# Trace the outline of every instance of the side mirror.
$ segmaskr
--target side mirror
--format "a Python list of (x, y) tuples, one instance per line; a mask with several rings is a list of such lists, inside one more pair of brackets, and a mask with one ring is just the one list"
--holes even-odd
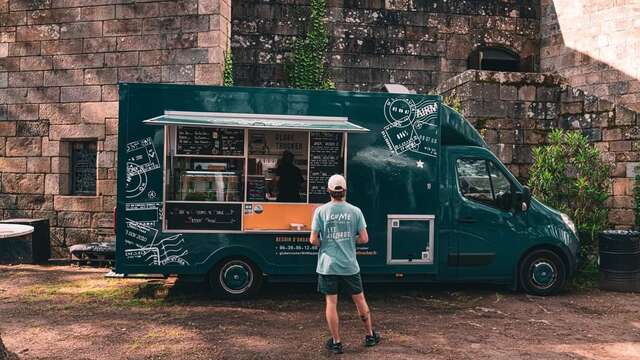
[(522, 212), (526, 212), (528, 209), (530, 205), (531, 197), (531, 193), (530, 189), (526, 186), (524, 186), (522, 190), (522, 191), (517, 192), (515, 197), (516, 205), (514, 208), (521, 210)]

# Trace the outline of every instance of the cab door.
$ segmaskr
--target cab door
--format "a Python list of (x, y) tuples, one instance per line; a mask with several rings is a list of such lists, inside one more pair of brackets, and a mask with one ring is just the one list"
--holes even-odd
[(510, 198), (515, 191), (516, 183), (508, 174), (507, 170), (486, 150), (482, 149), (482, 155), (469, 155), (461, 152), (450, 157), (451, 174), (455, 177), (450, 190), (453, 223), (452, 240), (457, 243), (457, 253), (449, 257), (449, 266), (456, 267), (459, 279), (505, 280), (513, 277), (513, 266), (517, 258), (518, 240), (526, 229), (525, 213), (512, 211)]

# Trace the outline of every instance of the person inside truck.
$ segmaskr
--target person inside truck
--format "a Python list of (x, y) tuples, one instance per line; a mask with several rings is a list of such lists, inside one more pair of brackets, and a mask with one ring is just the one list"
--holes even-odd
[(368, 235), (365, 220), (361, 210), (345, 201), (346, 181), (343, 176), (337, 174), (330, 177), (328, 184), (328, 191), (332, 200), (318, 208), (313, 215), (310, 243), (315, 246), (319, 246), (317, 267), (318, 279), (318, 291), (325, 295), (326, 305), (325, 315), (331, 334), (325, 345), (326, 349), (333, 353), (339, 354), (343, 352), (339, 331), (339, 320), (337, 310), (338, 294), (340, 290), (349, 294), (356, 305), (357, 309), (366, 331), (364, 342), (364, 346), (375, 346), (380, 340), (379, 334), (373, 330), (372, 320), (369, 308), (364, 295), (359, 265), (356, 258), (356, 243), (365, 245), (368, 241)]
[(300, 169), (294, 164), (294, 154), (286, 149), (282, 155), (275, 170), (275, 175), (276, 188), (278, 192), (277, 197), (277, 202), (300, 202), (301, 200), (300, 193), (301, 185), (305, 182)]

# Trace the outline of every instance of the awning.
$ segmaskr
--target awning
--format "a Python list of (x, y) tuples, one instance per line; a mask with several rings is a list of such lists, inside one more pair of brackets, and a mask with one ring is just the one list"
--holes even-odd
[(155, 125), (173, 125), (197, 127), (214, 127), (237, 128), (264, 129), (291, 130), (319, 131), (340, 132), (366, 132), (370, 130), (352, 123), (345, 117), (312, 116), (292, 115), (256, 114), (234, 113), (190, 112), (166, 111), (164, 115), (145, 120), (143, 123)]

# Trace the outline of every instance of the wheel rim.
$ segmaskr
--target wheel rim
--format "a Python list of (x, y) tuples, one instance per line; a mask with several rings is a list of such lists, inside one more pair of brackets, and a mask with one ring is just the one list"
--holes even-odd
[(530, 268), (530, 277), (533, 285), (540, 289), (547, 289), (553, 286), (557, 279), (557, 272), (556, 268), (553, 263), (545, 259), (541, 259), (533, 262)]
[(219, 279), (222, 288), (229, 293), (234, 294), (241, 294), (246, 292), (252, 285), (254, 276), (250, 265), (243, 261), (237, 260), (226, 263), (220, 270)]

